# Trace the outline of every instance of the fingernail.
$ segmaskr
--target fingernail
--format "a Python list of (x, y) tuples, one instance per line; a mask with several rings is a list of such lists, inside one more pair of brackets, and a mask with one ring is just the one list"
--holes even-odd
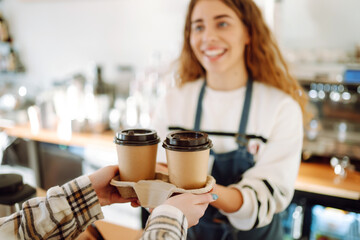
[(217, 200), (218, 199), (218, 195), (217, 194), (213, 194), (212, 192), (211, 196), (212, 195), (213, 200)]

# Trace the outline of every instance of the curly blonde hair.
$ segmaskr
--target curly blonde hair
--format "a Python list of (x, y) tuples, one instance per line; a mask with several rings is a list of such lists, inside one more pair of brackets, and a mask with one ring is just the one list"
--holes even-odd
[[(290, 95), (293, 99), (299, 103), (303, 113), (304, 121), (308, 120), (309, 116), (305, 109), (307, 104), (307, 96), (303, 89), (295, 78), (291, 76), (287, 65), (277, 45), (275, 38), (266, 24), (263, 18), (260, 10), (252, 0), (220, 0), (234, 11), (247, 28), (250, 38), (250, 43), (245, 46), (245, 62), (247, 70), (254, 80), (273, 86)], [(183, 47), (179, 59), (179, 65), (178, 74), (176, 79), (179, 86), (181, 86), (187, 82), (194, 81), (197, 79), (205, 77), (206, 71), (197, 59), (190, 46), (191, 22), (191, 15), (198, 0), (191, 0), (188, 8), (184, 31)]]

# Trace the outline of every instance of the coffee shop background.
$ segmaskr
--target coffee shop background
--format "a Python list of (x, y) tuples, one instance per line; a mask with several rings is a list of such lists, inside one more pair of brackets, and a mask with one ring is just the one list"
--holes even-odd
[[(12, 47), (25, 70), (22, 74), (1, 74), (2, 86), (6, 82), (13, 87), (10, 91), (20, 91), (22, 95), (26, 94), (32, 98), (44, 90), (50, 89), (77, 75), (82, 75), (89, 84), (96, 80), (96, 65), (102, 66), (102, 80), (115, 85), (117, 92), (121, 95), (127, 94), (130, 80), (136, 79), (140, 86), (133, 81), (133, 91), (145, 91), (148, 99), (163, 93), (167, 86), (172, 83), (172, 73), (168, 67), (178, 55), (181, 46), (183, 22), (188, 0), (155, 0), (151, 1), (139, 0), (130, 1), (122, 0), (78, 0), (74, 1), (62, 0), (49, 1), (45, 0), (1, 0), (0, 9), (7, 23), (12, 41)], [(359, 47), (360, 32), (355, 30), (360, 19), (353, 11), (359, 7), (359, 1), (349, 0), (340, 2), (336, 0), (300, 1), (289, 0), (277, 1), (257, 0), (269, 25), (275, 32), (288, 60), (294, 63), (294, 70), (300, 77), (311, 78), (319, 65), (326, 72), (343, 71), (343, 66), (336, 63), (351, 61)], [(150, 106), (143, 106), (142, 112), (149, 112), (154, 106), (156, 98), (150, 101)], [(9, 46), (0, 45), (4, 56), (8, 55)], [(143, 125), (148, 125), (149, 119), (147, 113), (142, 117)], [(99, 105), (108, 105), (105, 99)], [(11, 103), (4, 108), (12, 108)], [(141, 119), (133, 119), (131, 124)], [(305, 66), (306, 70), (297, 66)], [(121, 101), (119, 108), (124, 105)]]
[[(15, 53), (20, 68), (14, 71), (0, 71), (0, 127), (29, 123), (34, 134), (43, 128), (57, 131), (61, 139), (70, 139), (73, 132), (89, 132), (100, 133), (104, 131), (137, 126), (148, 127), (157, 99), (165, 93), (167, 88), (174, 84), (174, 61), (180, 52), (182, 41), (183, 26), (188, 0), (8, 0), (0, 0), (0, 10), (7, 27), (11, 40), (0, 42), (0, 54), (5, 62), (11, 51)], [(360, 92), (359, 84), (349, 87), (344, 84), (344, 74), (348, 68), (358, 69), (360, 54), (360, 16), (356, 13), (360, 6), (360, 1), (356, 0), (270, 0), (257, 0), (269, 25), (275, 33), (294, 74), (308, 88), (310, 97), (318, 108), (322, 106), (322, 93), (334, 96), (335, 103), (339, 94), (345, 108), (358, 114), (357, 106)], [(86, 174), (99, 167), (116, 162), (115, 149), (104, 149), (100, 147), (82, 148), (41, 143), (40, 147), (42, 155), (59, 160), (41, 162), (42, 167), (55, 166), (57, 161), (68, 161), (77, 174)], [(140, 228), (138, 217), (139, 211), (128, 206), (116, 206), (119, 212), (127, 214), (128, 220), (120, 221), (116, 209), (105, 210), (105, 216), (109, 219), (131, 227)], [(345, 114), (343, 119), (335, 119), (330, 128), (352, 130), (353, 140), (359, 136), (359, 115), (349, 119)], [(3, 164), (1, 171), (19, 171), (25, 176), (25, 180), (33, 185), (37, 185), (37, 178), (30, 168), (19, 166), (6, 168)], [(318, 116), (309, 132), (311, 139), (318, 133), (322, 119)], [(2, 134), (0, 143), (4, 149), (13, 141)], [(62, 184), (49, 181), (40, 185), (46, 188), (54, 184)], [(331, 93), (322, 91), (325, 84), (331, 85)], [(43, 180), (49, 178), (49, 173), (42, 176)], [(331, 138), (338, 138), (337, 132)]]
[[(143, 70), (150, 65), (152, 60), (160, 55), (163, 61), (167, 61), (177, 56), (181, 45), (182, 37), (182, 28), (188, 0), (130, 0), (77, 0), (73, 1), (65, 0), (0, 0), (2, 13), (8, 21), (15, 46), (27, 70), (24, 78), (29, 82), (38, 86), (47, 87), (55, 80), (78, 71), (84, 71), (93, 63), (99, 63), (105, 66), (105, 80), (112, 81), (116, 80), (117, 65), (130, 65), (139, 70)], [(273, 27), (277, 20), (277, 33), (283, 46), (293, 49), (304, 50), (320, 49), (324, 50), (353, 51), (358, 41), (360, 33), (356, 29), (360, 17), (354, 12), (359, 6), (359, 2), (355, 0), (337, 1), (339, 0), (296, 1), (292, 0), (272, 1), (256, 0), (262, 8), (269, 24)], [(273, 16), (276, 10), (275, 19)]]

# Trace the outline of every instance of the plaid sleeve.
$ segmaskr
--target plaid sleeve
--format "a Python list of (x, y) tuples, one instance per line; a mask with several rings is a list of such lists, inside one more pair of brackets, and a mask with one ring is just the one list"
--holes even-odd
[(175, 207), (168, 205), (163, 204), (155, 208), (150, 216), (146, 226), (141, 240), (153, 240), (162, 239), (181, 240), (185, 240), (187, 235), (187, 229), (188, 225), (187, 220), (183, 213)]
[(46, 197), (40, 198), (34, 198), (24, 202), (21, 211), (4, 218), (0, 218), (0, 239), (73, 239), (83, 231), (90, 224), (96, 220), (103, 218), (103, 216), (99, 202), (95, 192), (92, 187), (88, 176), (82, 176), (65, 184), (61, 187), (57, 186), (49, 189)]

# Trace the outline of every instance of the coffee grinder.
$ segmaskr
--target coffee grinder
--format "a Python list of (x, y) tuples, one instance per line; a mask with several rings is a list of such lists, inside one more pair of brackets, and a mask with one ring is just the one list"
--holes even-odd
[(23, 181), (22, 176), (18, 174), (0, 174), (0, 217), (8, 216), (20, 210), (23, 202), (33, 197), (35, 197), (36, 193), (36, 189), (27, 184), (24, 184)]

